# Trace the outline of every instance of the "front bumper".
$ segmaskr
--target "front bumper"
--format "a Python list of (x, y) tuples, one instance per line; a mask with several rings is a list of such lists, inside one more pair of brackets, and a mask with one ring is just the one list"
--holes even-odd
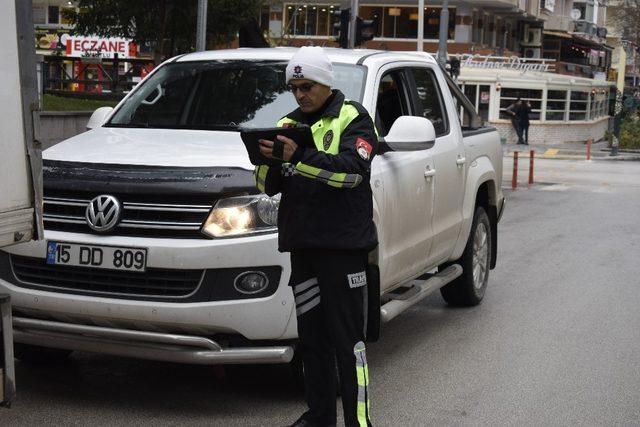
[(18, 317), (14, 317), (13, 321), (15, 342), (34, 345), (64, 349), (104, 353), (119, 356), (161, 361), (203, 365), (226, 364), (254, 364), (287, 363), (293, 358), (293, 347), (287, 346), (222, 348), (217, 342), (207, 338), (194, 336), (159, 333), (82, 325)]
[[(147, 267), (152, 268), (189, 269), (215, 269), (229, 271), (236, 269), (252, 270), (256, 267), (277, 266), (281, 272), (277, 286), (273, 293), (263, 297), (240, 299), (208, 299), (175, 301), (80, 294), (57, 289), (48, 289), (17, 281), (14, 275), (0, 274), (0, 289), (10, 293), (15, 316), (71, 324), (172, 334), (180, 334), (210, 337), (222, 334), (242, 336), (248, 340), (277, 340), (294, 339), (297, 335), (292, 292), (287, 285), (290, 273), (289, 256), (277, 251), (277, 235), (268, 235), (216, 240), (150, 239), (113, 236), (99, 236), (47, 231), (45, 236), (48, 240), (128, 247), (143, 247), (148, 249)], [(46, 254), (46, 240), (9, 247), (5, 251), (17, 256), (43, 258)], [(221, 283), (217, 282), (210, 285), (217, 286)]]

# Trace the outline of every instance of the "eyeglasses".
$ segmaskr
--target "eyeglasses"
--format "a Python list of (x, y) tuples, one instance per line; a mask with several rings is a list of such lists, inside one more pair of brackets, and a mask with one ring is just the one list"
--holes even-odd
[(295, 93), (299, 90), (303, 93), (308, 93), (317, 83), (315, 82), (311, 82), (313, 83), (306, 83), (298, 85), (288, 84), (288, 87), (291, 92)]

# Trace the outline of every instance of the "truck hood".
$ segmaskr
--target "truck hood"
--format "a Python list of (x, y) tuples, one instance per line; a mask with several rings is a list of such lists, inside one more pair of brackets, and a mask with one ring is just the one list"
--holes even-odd
[(239, 132), (164, 129), (112, 128), (101, 127), (83, 133), (62, 142), (44, 151), (43, 158), (47, 160), (89, 163), (155, 166), (198, 167), (233, 167), (253, 170), (254, 166), (250, 162)]

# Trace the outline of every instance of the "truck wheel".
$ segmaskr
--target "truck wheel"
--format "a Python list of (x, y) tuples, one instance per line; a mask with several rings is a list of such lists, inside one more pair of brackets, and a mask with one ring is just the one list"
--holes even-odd
[(463, 271), (460, 277), (440, 289), (442, 296), (447, 303), (453, 306), (474, 306), (479, 304), (483, 299), (488, 281), (492, 243), (491, 238), (491, 228), (489, 218), (484, 208), (479, 206), (475, 211), (469, 237), (464, 251), (461, 258), (454, 262), (461, 265)]
[(29, 364), (40, 365), (53, 364), (60, 363), (67, 359), (67, 358), (72, 351), (63, 349), (49, 348), (31, 345), (19, 343), (14, 343), (14, 356), (21, 361)]

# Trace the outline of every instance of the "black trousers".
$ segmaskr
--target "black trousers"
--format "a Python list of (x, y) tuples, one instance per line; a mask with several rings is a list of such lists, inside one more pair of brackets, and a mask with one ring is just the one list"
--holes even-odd
[(528, 139), (529, 123), (525, 123), (527, 124), (521, 124), (521, 126), (522, 132), (521, 130), (523, 140), (525, 144), (528, 144)]
[(521, 144), (524, 143), (523, 136), (523, 128), (521, 123), (517, 120), (512, 120), (512, 125), (516, 133), (518, 140), (517, 144)]
[(300, 250), (291, 253), (292, 273), (290, 283), (294, 292), (298, 325), (299, 345), (303, 362), (307, 404), (309, 409), (302, 417), (319, 425), (336, 425), (336, 364), (338, 369), (345, 424), (349, 426), (369, 426), (368, 369), (364, 344), (366, 317), (367, 288), (366, 269), (368, 261), (367, 251)]

